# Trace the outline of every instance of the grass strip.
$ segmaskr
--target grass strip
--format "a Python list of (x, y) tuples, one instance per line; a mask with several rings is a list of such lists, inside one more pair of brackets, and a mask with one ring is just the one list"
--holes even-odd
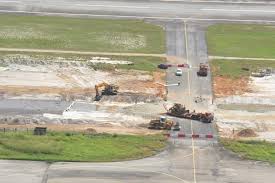
[(115, 20), (99, 19), (71, 18), (63, 17), (41, 16), (0, 15), (1, 28), (0, 31), (0, 47), (7, 48), (49, 49), (79, 51), (125, 52), (142, 53), (165, 53), (165, 32), (162, 27), (154, 25), (137, 20)]
[(9, 132), (0, 134), (0, 158), (3, 159), (37, 160), (53, 162), (58, 161), (79, 161), (96, 162), (119, 161), (124, 160), (137, 159), (153, 155), (161, 151), (166, 146), (166, 141), (164, 137), (160, 135), (122, 135), (100, 134), (89, 135), (85, 134), (66, 132), (68, 133), (60, 132), (50, 132), (45, 136), (35, 136), (29, 133), (23, 132)]
[(213, 74), (213, 76), (223, 76), (237, 79), (245, 76), (249, 76), (251, 73), (252, 72), (257, 70), (258, 69), (270, 67), (271, 68), (275, 68), (275, 61), (269, 61), (265, 60), (261, 61), (251, 60), (231, 60), (215, 59), (210, 62)]
[(1, 64), (1, 60), (5, 60), (12, 59), (26, 61), (34, 60), (39, 62), (44, 60), (49, 61), (56, 61), (60, 60), (71, 61), (78, 61), (85, 62), (89, 61), (93, 57), (106, 57), (111, 59), (112, 60), (118, 60), (129, 61), (133, 62), (133, 65), (125, 65), (117, 64), (119, 65), (105, 64), (97, 64), (91, 65), (91, 67), (97, 70), (102, 70), (111, 71), (116, 69), (137, 70), (146, 71), (150, 72), (161, 71), (157, 66), (162, 63), (166, 63), (166, 58), (138, 56), (120, 56), (98, 55), (79, 55), (75, 54), (47, 53), (35, 53), (27, 52), (29, 53), (21, 52), (0, 52), (0, 66), (4, 66)]
[(209, 55), (223, 56), (236, 57), (245, 57), (268, 58), (275, 58), (275, 26), (267, 25), (259, 25), (225, 24), (216, 24), (208, 27), (207, 33), (207, 37), (208, 51)]
[(249, 141), (241, 140), (223, 139), (222, 138), (220, 142), (224, 145), (225, 148), (237, 153), (242, 157), (253, 160), (265, 161), (273, 163), (275, 163), (275, 144), (270, 142), (263, 141), (259, 141), (247, 140)]

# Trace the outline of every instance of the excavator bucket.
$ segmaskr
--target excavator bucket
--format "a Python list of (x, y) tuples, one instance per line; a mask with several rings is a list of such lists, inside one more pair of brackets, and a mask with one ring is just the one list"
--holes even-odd
[[(120, 88), (116, 85), (110, 84), (108, 84), (104, 82), (96, 85), (95, 84), (96, 95), (94, 100), (97, 101), (99, 101), (102, 97), (102, 95), (117, 95), (118, 93), (118, 89)], [(102, 89), (100, 92), (101, 87)]]

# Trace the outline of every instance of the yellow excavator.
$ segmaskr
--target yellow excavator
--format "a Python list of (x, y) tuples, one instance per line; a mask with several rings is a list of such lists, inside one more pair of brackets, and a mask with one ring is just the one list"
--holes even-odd
[(119, 87), (117, 85), (109, 84), (108, 84), (104, 82), (101, 83), (96, 85), (95, 86), (96, 95), (94, 100), (97, 101), (99, 101), (102, 97), (104, 95), (117, 95)]

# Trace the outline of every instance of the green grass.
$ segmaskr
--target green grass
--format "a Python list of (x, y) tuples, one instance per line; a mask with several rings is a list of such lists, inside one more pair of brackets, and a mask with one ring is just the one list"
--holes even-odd
[(275, 163), (275, 144), (273, 143), (268, 142), (264, 141), (248, 141), (236, 140), (222, 139), (221, 142), (225, 147), (226, 148), (234, 152), (239, 154), (243, 157), (249, 159), (263, 161), (272, 162), (270, 163)]
[[(69, 61), (82, 61), (84, 62), (90, 60), (92, 56), (93, 57), (99, 56), (102, 57), (107, 57), (113, 60), (121, 60), (130, 61), (134, 63), (133, 65), (119, 65), (103, 64), (99, 64), (91, 65), (92, 68), (99, 70), (108, 70), (110, 71), (115, 69), (138, 70), (152, 72), (159, 71), (163, 71), (157, 68), (157, 66), (161, 63), (165, 63), (166, 62), (166, 58), (157, 57), (133, 56), (121, 56), (89, 55), (65, 54), (57, 53), (33, 53), (27, 52), (29, 53), (23, 52), (0, 52), (0, 60), (3, 59), (8, 58), (12, 56), (21, 56), (25, 57), (26, 56), (31, 58), (29, 59), (38, 60), (52, 60), (52, 61), (56, 60), (61, 57)], [(0, 65), (1, 67), (1, 62)]]
[[(223, 76), (233, 78), (240, 78), (245, 76), (249, 76), (251, 72), (258, 70), (256, 69), (266, 68), (268, 67), (275, 68), (275, 61), (269, 61), (263, 60), (265, 61), (245, 60), (229, 60), (215, 59), (210, 62), (213, 74), (213, 76)], [(241, 68), (247, 68), (250, 70), (248, 71), (244, 70)]]
[(159, 135), (136, 136), (132, 135), (113, 135), (107, 134), (87, 135), (76, 133), (71, 133), (51, 132), (44, 136), (36, 136), (22, 132), (9, 132), (0, 134), (0, 159), (9, 159), (32, 160), (37, 160), (53, 162), (56, 161), (84, 161), (99, 162), (127, 160), (141, 158), (153, 155), (165, 148), (166, 142), (163, 136)]
[(153, 53), (165, 53), (165, 32), (160, 26), (156, 26), (142, 21), (134, 20), (117, 20), (95, 19), (87, 19), (73, 18), (57, 17), (35, 16), (0, 15), (1, 28), (0, 29), (0, 47), (12, 48), (55, 49), (62, 50), (85, 51), (119, 52)]
[(228, 24), (218, 24), (209, 27), (207, 33), (207, 37), (208, 51), (210, 55), (226, 56), (243, 57), (273, 58), (275, 58), (275, 26), (259, 25), (250, 25)]

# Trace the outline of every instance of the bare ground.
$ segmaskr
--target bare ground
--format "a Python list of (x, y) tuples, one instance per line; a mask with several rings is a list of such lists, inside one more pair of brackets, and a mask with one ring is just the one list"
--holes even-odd
[[(56, 97), (62, 100), (69, 100), (74, 101), (78, 98), (83, 102), (71, 108), (70, 111), (65, 110), (62, 114), (43, 113), (43, 115), (35, 116), (12, 116), (12, 122), (2, 122), (0, 128), (18, 128), (22, 129), (31, 128), (41, 125), (46, 126), (51, 130), (72, 131), (85, 131), (90, 128), (99, 133), (140, 134), (146, 134), (159, 133), (156, 131), (151, 131), (139, 125), (149, 122), (151, 118), (157, 117), (162, 109), (162, 106), (158, 103), (160, 98), (164, 98), (166, 94), (166, 90), (164, 86), (156, 83), (164, 83), (165, 77), (165, 72), (154, 72), (152, 73), (144, 71), (115, 69), (110, 71), (98, 70), (79, 64), (66, 65), (65, 67), (57, 61), (51, 64), (43, 63), (33, 63), (25, 64), (25, 62), (5, 63), (4, 67), (0, 67), (0, 97), (6, 98), (13, 97), (17, 98), (32, 97), (39, 100), (43, 95), (49, 98)], [(103, 82), (115, 84), (119, 86), (119, 94), (116, 96), (103, 97), (101, 101), (95, 104), (89, 100), (95, 95), (94, 85)], [(142, 101), (143, 105), (136, 105)], [(100, 105), (100, 107), (94, 107), (94, 105)]]
[(95, 70), (81, 66), (61, 67), (57, 65), (45, 66), (41, 65), (37, 66), (28, 66), (12, 64), (0, 72), (0, 95), (8, 95), (15, 96), (27, 94), (30, 95), (46, 94), (53, 95), (59, 95), (63, 98), (69, 98), (73, 99), (79, 97), (85, 98), (86, 97), (91, 97), (95, 94), (94, 87), (97, 83), (105, 82), (115, 84), (120, 87), (119, 92), (123, 93), (124, 92), (140, 93), (154, 95), (157, 97), (165, 97), (165, 88), (157, 83), (163, 83), (165, 74), (164, 72), (155, 72), (151, 74), (147, 72), (132, 70), (117, 70), (108, 72), (106, 71)]
[(234, 95), (241, 95), (246, 93), (250, 91), (251, 90), (249, 86), (249, 79), (248, 77), (244, 77), (239, 79), (234, 79), (226, 77), (220, 76), (216, 76), (213, 80), (213, 85), (214, 93), (216, 97), (222, 97)]
[[(274, 83), (275, 75), (261, 78), (249, 78), (233, 79), (221, 77), (214, 77), (214, 86), (215, 96), (220, 98), (215, 99), (219, 105), (215, 112), (215, 116), (217, 123), (218, 128), (221, 136), (235, 138), (237, 132), (247, 128), (251, 129), (255, 132), (256, 136), (250, 138), (258, 139), (275, 141), (275, 124), (274, 120), (275, 118), (274, 107), (275, 87)], [(219, 106), (224, 106), (229, 108), (219, 108)], [(237, 108), (231, 108), (235, 106)]]

